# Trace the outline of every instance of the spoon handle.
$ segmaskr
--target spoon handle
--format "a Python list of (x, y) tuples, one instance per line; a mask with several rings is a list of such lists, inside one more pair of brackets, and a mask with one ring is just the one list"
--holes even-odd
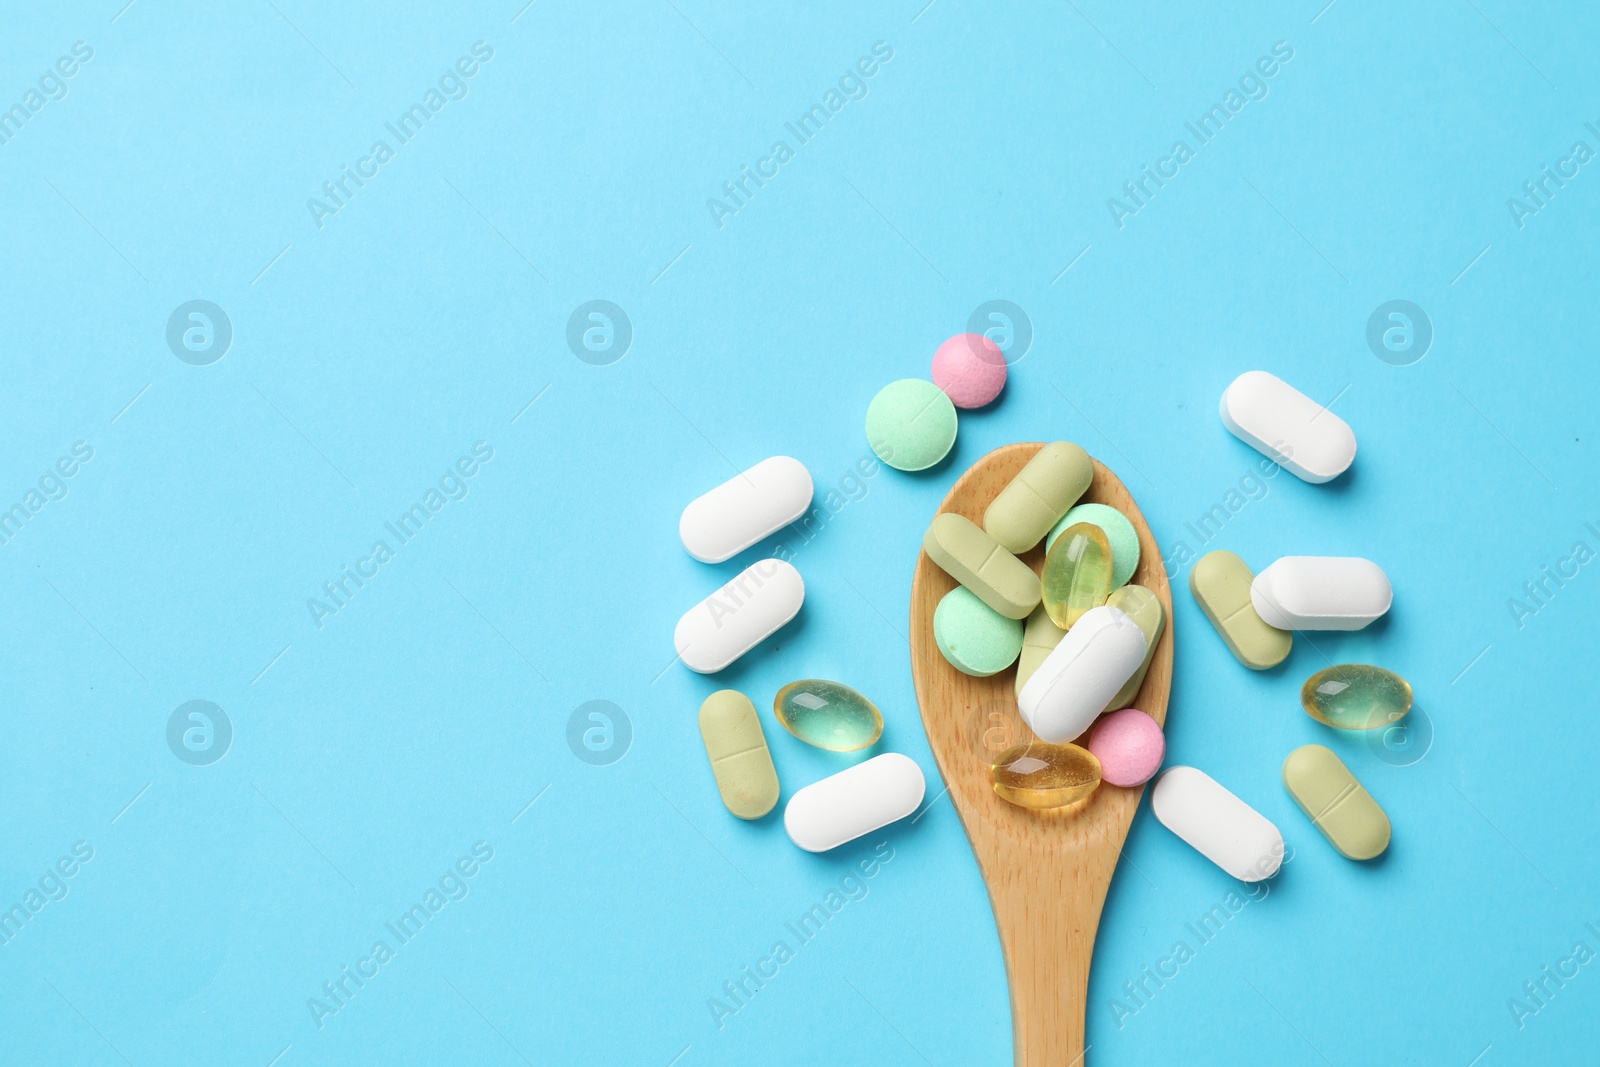
[(1110, 850), (1110, 865), (1101, 870), (1102, 856), (1051, 854), (1020, 847), (988, 884), (1007, 967), (1012, 1002), (1015, 1060), (1018, 1067), (1074, 1067), (1084, 1055), (1088, 979), (1096, 931), (1116, 851)]

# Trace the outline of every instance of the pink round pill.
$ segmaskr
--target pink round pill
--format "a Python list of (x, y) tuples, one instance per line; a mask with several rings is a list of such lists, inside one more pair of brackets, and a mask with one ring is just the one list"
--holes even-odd
[(1165, 744), (1162, 729), (1150, 715), (1129, 707), (1101, 717), (1091, 731), (1086, 747), (1101, 762), (1103, 782), (1115, 786), (1132, 787), (1144, 784), (1160, 769), (1164, 756)]
[(992, 402), (1003, 389), (1008, 374), (1004, 353), (987, 337), (981, 334), (965, 333), (952, 336), (940, 346), (932, 361), (932, 379), (949, 397), (956, 407), (966, 409), (980, 408)]

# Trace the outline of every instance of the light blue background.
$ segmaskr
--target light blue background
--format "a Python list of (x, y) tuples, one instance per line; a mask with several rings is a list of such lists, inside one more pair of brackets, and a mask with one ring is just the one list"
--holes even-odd
[[(5, 387), (0, 390), (0, 504), (9, 508), (80, 439), (95, 455), (0, 553), (3, 628), (0, 907), (10, 907), (78, 840), (94, 855), (0, 952), (0, 1024), (7, 1062), (51, 1064), (616, 1063), (1009, 1064), (1010, 1020), (1003, 965), (984, 889), (949, 800), (832, 857), (800, 853), (774, 816), (747, 826), (720, 808), (693, 719), (706, 693), (733, 684), (763, 706), (793, 677), (838, 677), (871, 694), (889, 720), (881, 748), (908, 752), (941, 789), (914, 702), (904, 628), (920, 533), (960, 469), (1011, 440), (1077, 439), (1126, 480), (1169, 554), (1257, 459), (1219, 425), (1217, 396), (1244, 369), (1275, 371), (1349, 420), (1361, 440), (1354, 472), (1325, 488), (1278, 476), (1212, 540), (1260, 567), (1283, 554), (1365, 554), (1393, 577), (1395, 610), (1369, 632), (1301, 640), (1286, 667), (1256, 676), (1234, 663), (1173, 573), (1178, 643), (1169, 757), (1203, 767), (1280, 825), (1296, 854), (1277, 880), (1120, 1028), (1110, 1001), (1237, 885), (1139, 812), (1101, 924), (1088, 1009), (1092, 1063), (1515, 1064), (1592, 1056), (1600, 964), (1589, 964), (1519, 1029), (1506, 1002), (1600, 927), (1593, 638), (1600, 568), (1588, 565), (1519, 628), (1506, 602), (1583, 540), (1597, 550), (1595, 243), (1600, 174), (1592, 163), (1519, 229), (1506, 202), (1600, 123), (1594, 8), (1475, 0), (1274, 5), (831, 3), (761, 13), (694, 0), (416, 5), (104, 0), (0, 15), (0, 105), (9, 106), (80, 39), (95, 55), (0, 151)], [(996, 297), (1024, 307), (1036, 336), (995, 408), (965, 416), (953, 460), (922, 476), (880, 469), (794, 558), (809, 586), (803, 619), (718, 679), (671, 665), (674, 619), (757, 553), (711, 568), (684, 555), (674, 525), (685, 502), (760, 457), (789, 452), (834, 487), (866, 452), (861, 416), (884, 382), (926, 373), (935, 346)], [(1375, 660), (1409, 676), (1435, 736), (1421, 761), (1322, 729), (1296, 706), (1320, 651), (1332, 660)], [(1334, 855), (1278, 784), (1283, 755), (1313, 740), (1337, 749), (1393, 816), (1395, 843), (1383, 861), (1357, 866)], [(1119, 230), (1105, 205), (1280, 40), (1294, 50), (1267, 88)], [(494, 458), (320, 630), (305, 605), (480, 440)], [(306, 1004), (480, 840), (494, 858), (320, 1030)], [(321, 229), (305, 206), (479, 40), (494, 58)], [(894, 58), (721, 229), (705, 205), (881, 40)], [(894, 858), (721, 1029), (706, 1007), (881, 840)], [(233, 721), (232, 750), (206, 768), (179, 762), (164, 739), (168, 715), (191, 698), (217, 702)], [(1437, 335), (1423, 360), (1396, 368), (1367, 349), (1368, 314), (1396, 297), (1426, 308)], [(233, 347), (210, 367), (180, 362), (163, 339), (174, 307), (212, 299), (233, 321)], [(594, 367), (566, 347), (567, 316), (596, 297), (625, 308), (635, 339), (619, 363)], [(565, 740), (573, 708), (613, 700), (632, 721), (632, 747), (609, 767), (580, 762)], [(786, 794), (850, 761), (801, 747), (763, 715)]]

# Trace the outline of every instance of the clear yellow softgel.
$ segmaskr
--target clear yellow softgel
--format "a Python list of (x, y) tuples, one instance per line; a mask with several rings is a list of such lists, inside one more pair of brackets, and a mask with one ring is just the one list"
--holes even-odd
[(842, 683), (819, 679), (805, 679), (788, 684), (779, 691), (774, 701), (775, 717), (790, 733), (805, 743), (831, 751), (846, 752), (867, 748), (878, 740), (883, 731), (883, 718), (877, 707), (861, 693)]
[(1047, 556), (1042, 573), (1042, 600), (1051, 619), (1062, 629), (1068, 629), (1087, 611), (1104, 603), (1111, 590), (1113, 567), (1110, 545), (1105, 533), (1097, 526), (1087, 523), (1078, 523), (1069, 527), (1056, 539)]
[(1072, 744), (1051, 744), (1035, 741), (1008, 749), (997, 757), (990, 767), (991, 782), (996, 794), (1010, 803), (1029, 809), (1051, 809), (1078, 803), (1093, 794), (1101, 782), (1101, 766), (1099, 760), (1087, 750)]
[(1347, 730), (1369, 730), (1388, 726), (1402, 719), (1411, 709), (1413, 698), (1411, 685), (1400, 675), (1377, 666), (1362, 664), (1339, 664), (1319, 671), (1306, 680), (1300, 692), (1303, 709), (1312, 717), (1332, 727)]

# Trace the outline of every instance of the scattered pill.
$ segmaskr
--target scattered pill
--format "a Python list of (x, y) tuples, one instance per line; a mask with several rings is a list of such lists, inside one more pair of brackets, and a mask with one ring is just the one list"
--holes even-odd
[(1258, 615), (1270, 625), (1280, 629), (1352, 631), (1362, 629), (1389, 610), (1394, 595), (1388, 577), (1376, 563), (1360, 557), (1281, 557), (1255, 577), (1251, 586), (1251, 600)]
[(1023, 687), (1065, 635), (1066, 631), (1056, 626), (1042, 603), (1028, 616), (1025, 625), (1023, 642), (1017, 663), (1014, 690), (1019, 697)]
[(797, 846), (809, 852), (824, 852), (912, 814), (919, 807), (925, 794), (925, 778), (919, 766), (905, 754), (883, 753), (796, 791), (785, 807), (785, 830)]
[(1198, 560), (1191, 571), (1189, 585), (1192, 595), (1235, 657), (1245, 666), (1254, 670), (1266, 670), (1282, 662), (1290, 654), (1293, 638), (1290, 632), (1270, 626), (1258, 615), (1252, 604), (1251, 587), (1253, 577), (1248, 567), (1240, 557), (1224, 550), (1216, 550)]
[(1344, 420), (1274, 375), (1264, 371), (1249, 371), (1236, 378), (1223, 393), (1220, 405), (1221, 420), (1232, 433), (1306, 482), (1324, 483), (1338, 476), (1351, 466), (1357, 450), (1355, 434)]
[(1083, 733), (1137, 669), (1145, 653), (1145, 638), (1138, 626), (1124, 612), (1102, 605), (1084, 613), (1035, 672), (1018, 695), (1019, 711), (1034, 733), (1048, 743), (1070, 742)]
[(866, 432), (873, 451), (884, 463), (903, 471), (915, 472), (934, 466), (948, 454), (956, 439), (958, 424), (956, 410), (949, 397), (934, 383), (920, 379), (901, 379), (884, 387), (872, 400), (866, 415)]
[(942, 598), (936, 608), (933, 623), (935, 641), (947, 661), (963, 673), (977, 677), (988, 677), (1000, 672), (1016, 661), (1023, 645), (1024, 627), (1021, 621), (1000, 615), (964, 586), (958, 586)]
[(838, 752), (856, 751), (873, 745), (883, 733), (883, 718), (875, 704), (853, 688), (841, 683), (819, 679), (806, 679), (790, 683), (779, 690), (774, 700), (774, 713), (779, 722), (798, 739), (815, 747)]
[(779, 782), (756, 709), (747, 696), (735, 690), (722, 690), (709, 695), (699, 710), (699, 725), (707, 755), (723, 802), (730, 812), (741, 819), (759, 819), (772, 810), (780, 796)]
[(1049, 551), (1041, 572), (1042, 603), (1057, 626), (1067, 631), (1087, 611), (1104, 603), (1111, 589), (1112, 573), (1111, 548), (1102, 530), (1094, 524), (1081, 523), (1068, 528), (1055, 542)]
[(1003, 799), (1020, 807), (1032, 809), (1050, 809), (1074, 804), (1091, 796), (1101, 783), (1102, 771), (1099, 760), (1087, 750), (1071, 744), (1062, 745), (1032, 742), (1010, 748), (995, 758), (989, 769), (993, 790)]
[(804, 515), (811, 504), (814, 489), (811, 476), (802, 462), (787, 456), (774, 456), (757, 464), (695, 499), (685, 508), (680, 519), (680, 537), (687, 551), (696, 559), (708, 563), (723, 562)]
[(1129, 581), (1137, 568), (1140, 557), (1140, 545), (1138, 535), (1131, 521), (1117, 509), (1104, 504), (1088, 503), (1075, 506), (1056, 524), (1046, 538), (1047, 552), (1058, 536), (1071, 526), (1081, 523), (1093, 524), (1104, 532), (1110, 545), (1113, 563), (1112, 588), (1120, 587)]
[(1124, 708), (1101, 717), (1090, 732), (1085, 746), (1099, 760), (1103, 782), (1114, 786), (1131, 787), (1144, 785), (1159, 770), (1165, 753), (1164, 734), (1159, 724), (1148, 714), (1135, 708)]
[(1031, 568), (998, 544), (973, 522), (961, 515), (948, 512), (937, 515), (925, 534), (923, 546), (930, 559), (1000, 614), (1011, 619), (1024, 619), (1040, 601), (1040, 580)]
[(1258, 882), (1277, 873), (1285, 853), (1284, 839), (1275, 825), (1204, 772), (1189, 766), (1175, 766), (1163, 773), (1152, 791), (1151, 808), (1158, 821), (1230, 875), (1245, 882)]
[(804, 583), (798, 571), (786, 561), (765, 558), (754, 563), (689, 610), (678, 621), (674, 635), (676, 651), (687, 667), (699, 673), (716, 673), (729, 665), (795, 617), (804, 602)]
[(932, 381), (948, 395), (956, 407), (966, 409), (981, 408), (992, 402), (1002, 391), (1007, 379), (1007, 366), (1003, 352), (987, 337), (981, 334), (965, 333), (948, 338), (937, 350), (932, 363)]
[(1300, 808), (1335, 848), (1347, 858), (1360, 861), (1374, 858), (1387, 850), (1391, 837), (1391, 823), (1382, 808), (1335, 753), (1323, 746), (1312, 744), (1295, 749), (1284, 761), (1282, 772), (1285, 787)]
[(1088, 488), (1093, 478), (1093, 461), (1082, 448), (1070, 442), (1060, 441), (1045, 445), (999, 493), (984, 512), (983, 529), (1007, 550), (1019, 555), (1033, 548), (1072, 507)]
[(1400, 675), (1380, 667), (1362, 664), (1339, 664), (1317, 671), (1303, 684), (1300, 695), (1303, 708), (1310, 716), (1327, 725), (1344, 730), (1369, 730), (1392, 725), (1406, 716), (1412, 707), (1413, 693), (1410, 684)]
[(1131, 618), (1145, 636), (1146, 650), (1140, 666), (1113, 698), (1105, 710), (1110, 711), (1128, 707), (1133, 703), (1148, 671), (1165, 624), (1165, 610), (1159, 597), (1145, 586), (1126, 585), (1113, 591), (1106, 600), (1107, 605), (1118, 609)]

